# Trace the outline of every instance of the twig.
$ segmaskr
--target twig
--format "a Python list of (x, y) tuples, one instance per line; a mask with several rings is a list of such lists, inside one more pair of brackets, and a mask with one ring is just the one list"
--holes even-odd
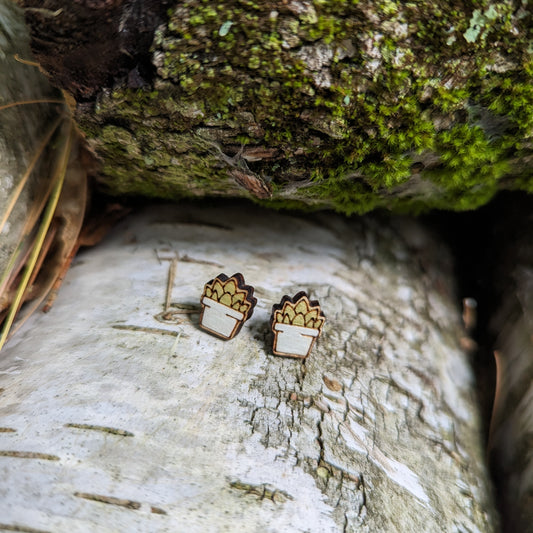
[(111, 325), (113, 329), (129, 331), (148, 333), (155, 334), (173, 336), (175, 337), (179, 334), (174, 331), (166, 330), (166, 329), (146, 327), (132, 325), (122, 324)]
[(89, 424), (71, 423), (67, 423), (64, 427), (80, 429), (100, 431), (103, 432), (120, 436), (133, 437), (134, 435), (133, 433), (126, 430), (120, 429), (104, 426)]
[(166, 313), (170, 307), (172, 291), (176, 274), (177, 268), (178, 258), (173, 258), (170, 263), (168, 275), (167, 284), (165, 303), (164, 309)]

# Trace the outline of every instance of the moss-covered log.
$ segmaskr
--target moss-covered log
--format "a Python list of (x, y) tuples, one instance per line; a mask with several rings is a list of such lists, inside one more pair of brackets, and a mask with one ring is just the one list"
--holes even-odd
[(379, 207), (415, 212), (431, 208), (472, 209), (488, 201), (500, 189), (533, 189), (531, 165), (533, 120), (533, 68), (531, 40), (532, 15), (525, 2), (365, 1), (290, 0), (278, 2), (184, 0), (174, 1), (22, 0), (32, 32), (34, 51), (54, 82), (73, 94), (78, 103), (78, 121), (102, 162), (101, 183), (111, 193), (173, 198), (188, 196), (250, 196), (276, 206), (329, 206), (346, 213), (363, 212)]

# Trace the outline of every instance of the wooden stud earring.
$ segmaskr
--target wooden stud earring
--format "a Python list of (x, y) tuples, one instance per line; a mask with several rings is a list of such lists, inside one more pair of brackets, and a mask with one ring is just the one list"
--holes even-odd
[(200, 327), (218, 337), (225, 340), (232, 339), (240, 330), (245, 321), (251, 317), (257, 300), (253, 295), (254, 288), (245, 284), (243, 274), (237, 273), (229, 277), (222, 273), (205, 285), (201, 298), (202, 310), (200, 318)]
[(322, 312), (318, 301), (311, 301), (305, 291), (300, 291), (294, 297), (284, 296), (279, 304), (273, 306), (270, 322), (272, 330), (274, 334), (273, 353), (282, 356), (298, 358), (307, 358), (316, 340), (320, 336), (325, 320), (325, 316)]

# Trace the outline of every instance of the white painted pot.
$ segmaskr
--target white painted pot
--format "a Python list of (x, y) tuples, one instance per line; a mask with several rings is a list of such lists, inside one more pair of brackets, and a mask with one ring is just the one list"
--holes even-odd
[(309, 354), (315, 340), (319, 334), (319, 330), (317, 329), (291, 325), (290, 324), (276, 323), (274, 329), (275, 334), (273, 352), (278, 355), (283, 355), (304, 358)]
[(201, 327), (222, 338), (229, 339), (233, 337), (241, 326), (245, 317), (243, 313), (207, 297), (202, 298), (203, 309), (200, 319)]

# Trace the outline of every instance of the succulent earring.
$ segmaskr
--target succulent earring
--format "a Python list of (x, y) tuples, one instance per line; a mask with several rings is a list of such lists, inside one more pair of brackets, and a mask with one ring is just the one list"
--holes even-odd
[(233, 338), (240, 330), (245, 321), (251, 317), (257, 300), (253, 295), (254, 288), (245, 284), (243, 274), (237, 273), (229, 277), (222, 273), (205, 285), (201, 298), (202, 310), (200, 318), (200, 327), (218, 337), (227, 340)]
[(292, 297), (284, 296), (279, 304), (273, 306), (270, 322), (274, 336), (273, 353), (277, 355), (298, 358), (306, 358), (309, 354), (316, 339), (320, 336), (325, 319), (318, 301), (311, 301), (306, 293), (302, 291)]

